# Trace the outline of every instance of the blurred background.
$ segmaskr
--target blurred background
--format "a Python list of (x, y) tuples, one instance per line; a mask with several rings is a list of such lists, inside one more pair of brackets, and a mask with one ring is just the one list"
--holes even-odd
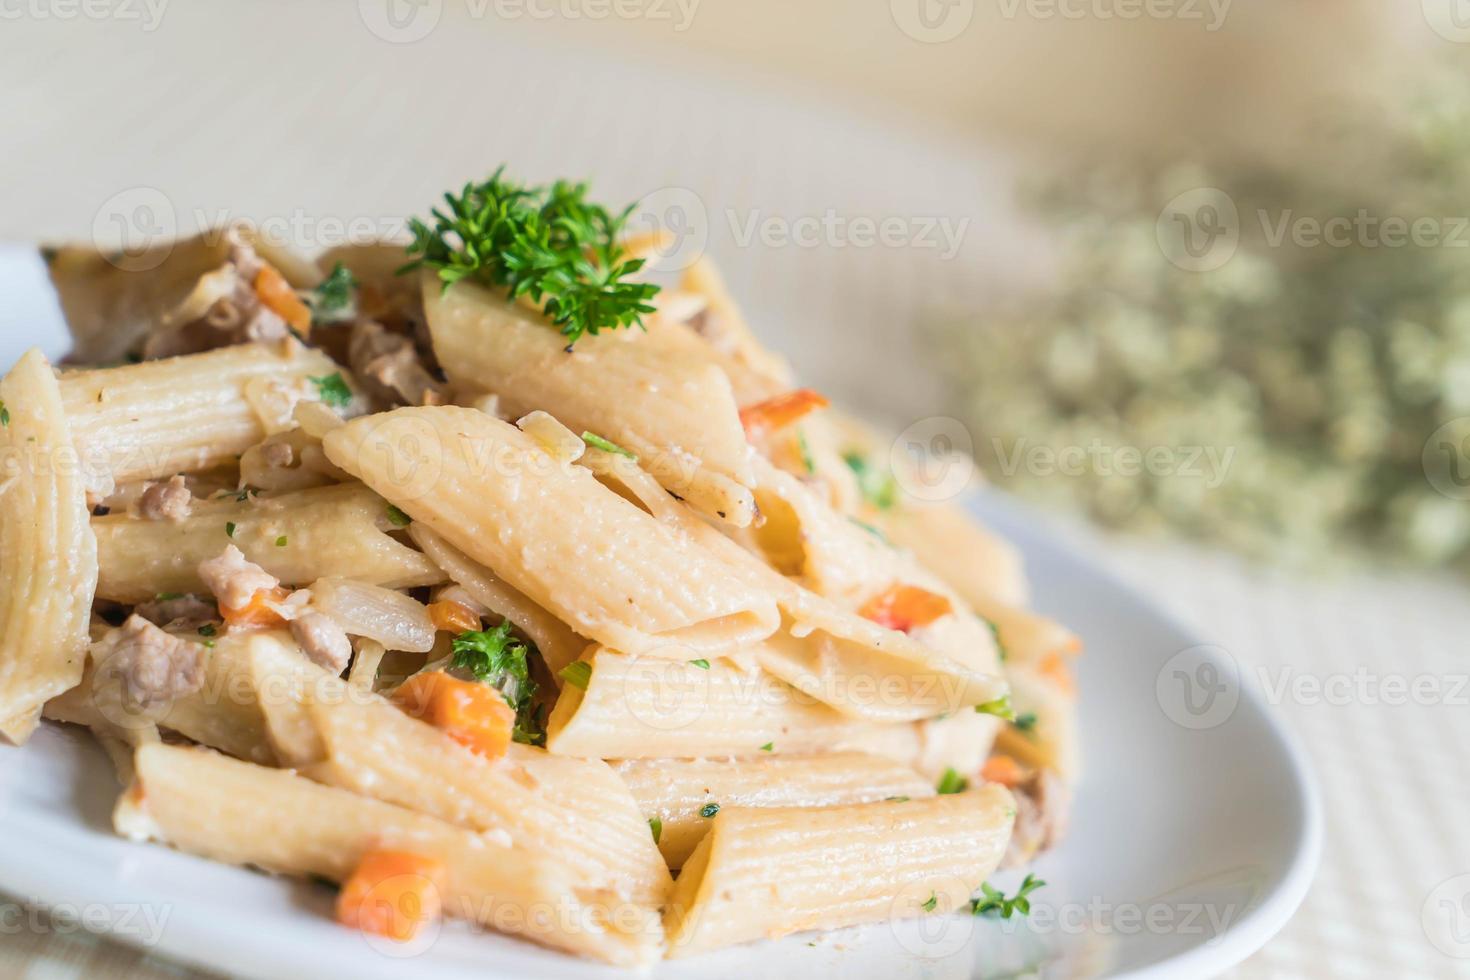
[[(1312, 677), (1435, 678), (1446, 693), (1465, 677), (1470, 512), (1470, 3), (1451, 0), (328, 0), (0, 0), (0, 120), (5, 162), (0, 242), (83, 240), (126, 250), (240, 217), (307, 251), (396, 234), (444, 192), (505, 162), (521, 178), (590, 177), (600, 200), (643, 200), (640, 217), (676, 235), (666, 268), (712, 253), (759, 331), (816, 387), (900, 430), (940, 416), (960, 419), (979, 467), (1252, 668)], [(1395, 703), (1368, 686), (1339, 704), (1291, 694), (1278, 705), (1313, 750), (1331, 817), (1324, 870), (1289, 929), (1238, 970), (1240, 976), (1466, 975), (1470, 962), (1432, 941), (1428, 895), (1470, 867), (1469, 704), (1462, 694)], [(31, 312), (0, 301), (0, 341), (21, 337)]]

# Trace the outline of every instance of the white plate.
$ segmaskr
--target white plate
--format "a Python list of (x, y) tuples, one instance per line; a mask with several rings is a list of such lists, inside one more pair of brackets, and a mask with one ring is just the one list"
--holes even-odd
[[(1024, 550), (1039, 609), (1076, 629), (1087, 645), (1079, 670), (1086, 765), (1067, 841), (1036, 868), (1049, 885), (1035, 895), (1031, 919), (1002, 922), (955, 915), (740, 948), (659, 969), (659, 977), (938, 978), (980, 976), (1207, 976), (1242, 960), (1280, 929), (1300, 903), (1317, 865), (1322, 836), (1319, 804), (1303, 754), (1250, 688), (1240, 686), (1230, 657), (1205, 647), (1145, 600), (1039, 530), (1036, 518), (995, 494), (976, 502), (982, 517)], [(158, 847), (130, 844), (110, 834), (109, 815), (118, 791), (109, 762), (82, 732), (47, 725), (23, 750), (0, 746), (0, 889), (25, 900), (91, 916), (92, 925), (185, 961), (250, 977), (345, 975), (363, 977), (586, 978), (621, 974), (453, 923), (410, 962), (388, 956), (360, 936), (331, 924), (329, 890), (224, 867)], [(64, 341), (37, 262), (0, 253), (0, 366), (34, 343), (55, 354)]]

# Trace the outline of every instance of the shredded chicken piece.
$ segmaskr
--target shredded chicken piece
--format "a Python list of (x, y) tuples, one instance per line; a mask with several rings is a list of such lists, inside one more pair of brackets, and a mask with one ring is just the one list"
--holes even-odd
[(290, 626), (291, 634), (308, 658), (318, 665), (334, 673), (341, 673), (347, 666), (352, 654), (351, 643), (346, 633), (336, 621), (324, 613), (309, 611), (291, 621)]
[(177, 523), (187, 519), (192, 514), (193, 497), (183, 476), (177, 475), (163, 483), (148, 482), (138, 502), (138, 517), (152, 521), (166, 520)]
[(246, 560), (242, 552), (233, 545), (227, 545), (220, 557), (202, 562), (198, 568), (198, 574), (222, 606), (238, 609), (247, 606), (257, 592), (274, 589), (280, 584), (278, 579), (272, 576), (259, 566)]
[(188, 297), (164, 319), (160, 327), (149, 336), (143, 347), (144, 359), (153, 359), (201, 352), (235, 344), (281, 340), (291, 335), (288, 326), (281, 317), (262, 303), (254, 288), (255, 279), (263, 265), (252, 246), (233, 228), (226, 233), (230, 244), (229, 258), (220, 268), (203, 276)]
[(216, 606), (193, 595), (186, 595), (177, 598), (159, 599), (136, 606), (135, 614), (162, 628), (178, 631), (196, 630), (200, 627), (221, 620)]
[(1002, 867), (1015, 867), (1028, 863), (1044, 850), (1056, 845), (1065, 834), (1071, 802), (1071, 792), (1056, 774), (1044, 769), (1038, 771), (1029, 779), (1015, 788), (1014, 793), (1017, 806), (1017, 813), (1010, 843)]
[(292, 446), (285, 442), (268, 442), (262, 446), (262, 458), (266, 465), (275, 469), (287, 469), (293, 465), (295, 458), (295, 453)]
[(349, 348), (349, 362), (354, 374), (375, 398), (394, 404), (402, 403), (415, 406), (444, 404), (445, 398), (443, 388), (424, 367), (411, 340), (370, 320), (360, 320), (354, 326)]
[(140, 616), (132, 615), (122, 627), (111, 630), (92, 646), (90, 652), (100, 677), (117, 679), (125, 703), (135, 707), (155, 708), (198, 691), (204, 682), (203, 645), (169, 634)]

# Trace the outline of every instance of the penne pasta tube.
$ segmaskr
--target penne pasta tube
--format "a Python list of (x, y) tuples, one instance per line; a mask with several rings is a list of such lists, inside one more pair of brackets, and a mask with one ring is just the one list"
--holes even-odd
[(586, 659), (592, 669), (586, 688), (564, 685), (547, 723), (547, 749), (554, 754), (591, 758), (644, 759), (758, 755), (768, 742), (777, 754), (859, 749), (903, 760), (918, 752), (916, 729), (911, 725), (876, 725), (850, 718), (772, 677), (743, 658), (690, 662), (634, 657), (599, 648)]
[(670, 868), (681, 868), (710, 826), (709, 807), (820, 807), (933, 796), (934, 786), (905, 765), (870, 755), (849, 752), (825, 755), (787, 755), (742, 759), (630, 760), (614, 763), (613, 768), (626, 784), (644, 815), (659, 822), (658, 846)]
[(729, 379), (706, 353), (673, 337), (666, 341), (656, 325), (645, 331), (615, 331), (581, 338), (570, 352), (557, 329), (523, 304), (506, 299), (465, 280), (446, 290), (432, 274), (426, 271), (423, 288), (426, 312), (438, 358), (455, 384), (494, 392), (513, 417), (538, 409), (547, 411), (576, 432), (590, 431), (632, 452), (665, 487), (705, 513), (741, 527), (755, 518), (748, 446)]
[(237, 345), (203, 353), (117, 367), (66, 372), (60, 383), (73, 438), (94, 486), (98, 487), (201, 471), (233, 462), (265, 437), (268, 432), (250, 398), (251, 386), (271, 385), (292, 391), (292, 399), (317, 398), (308, 378), (334, 375), (340, 371), (326, 355), (289, 340), (281, 343)]
[(484, 567), (466, 556), (425, 525), (418, 522), (409, 528), (410, 535), (423, 551), (445, 574), (491, 612), (508, 620), (532, 640), (559, 685), (559, 672), (579, 657), (590, 643), (561, 621)]
[(1074, 656), (1082, 651), (1082, 643), (1078, 636), (1061, 624), (1029, 610), (991, 599), (982, 597), (975, 607), (977, 613), (992, 625), (1005, 656), (1008, 667), (1018, 665), (1043, 666), (1048, 660)]
[(271, 765), (277, 760), (268, 739), (264, 715), (250, 677), (250, 648), (259, 637), (275, 637), (278, 642), (291, 643), (285, 633), (228, 632), (202, 653), (203, 676), (199, 688), (144, 707), (123, 699), (123, 686), (128, 681), (123, 664), (89, 660), (80, 684), (45, 704), (45, 718), (90, 727), (95, 732), (136, 745), (140, 733), (162, 728), (238, 758)]
[(226, 864), (255, 866), (279, 874), (347, 880), (367, 852), (383, 848), (407, 851), (442, 861), (448, 872), (444, 891), (439, 897), (445, 914), (474, 921), (557, 948), (623, 967), (645, 966), (657, 958), (661, 936), (656, 913), (606, 892), (579, 888), (551, 855), (514, 846), (490, 834), (479, 834), (423, 814), (312, 781), (285, 770), (265, 768), (207, 751), (159, 744), (142, 747), (136, 754), (136, 780), (119, 802), (112, 817), (117, 831), (128, 839), (157, 841)]
[(444, 406), (401, 410), (352, 422), (327, 435), (324, 444), (329, 458), (583, 636), (627, 652), (681, 657), (686, 649), (719, 653), (769, 636), (779, 623), (774, 601), (764, 591), (745, 582), (683, 534), (666, 527), (600, 484), (586, 468), (556, 461), (534, 439), (513, 426), (471, 409)]
[(148, 521), (117, 513), (93, 520), (102, 568), (98, 596), (129, 604), (146, 601), (161, 593), (199, 593), (205, 590), (197, 571), (200, 562), (217, 557), (231, 543), (287, 586), (305, 586), (321, 578), (340, 576), (375, 585), (398, 588), (436, 584), (445, 580), (441, 571), (422, 554), (393, 538), (387, 503), (358, 483), (269, 496), (246, 494), (193, 502), (190, 516), (180, 521)]
[(1018, 548), (983, 527), (961, 508), (945, 503), (924, 503), (905, 499), (902, 505), (870, 514), (872, 521), (894, 544), (912, 551), (918, 560), (945, 581), (971, 605), (977, 607), (986, 602), (998, 602), (1020, 607), (1029, 601), (1029, 589)]
[(943, 914), (959, 910), (997, 866), (1004, 853), (1015, 815), (1015, 801), (1004, 787), (989, 785), (975, 791), (919, 799), (816, 808), (720, 808), (705, 836), (683, 868), (665, 916), (669, 958), (684, 957), (735, 944), (815, 929), (828, 929), (928, 914)]
[(553, 757), (543, 749), (513, 744), (506, 759), (488, 761), (429, 725), (412, 718), (382, 698), (359, 691), (307, 661), (294, 649), (264, 635), (253, 644), (252, 677), (284, 763), (313, 779), (425, 813), (479, 832), (506, 834), (515, 847), (549, 856), (589, 889), (606, 889), (654, 909), (663, 904), (671, 886), (670, 875), (628, 790), (604, 762)]
[(84, 668), (91, 608), (98, 575), (97, 545), (88, 523), (84, 484), (57, 380), (45, 357), (36, 349), (26, 354), (0, 382), (0, 735), (18, 744), (27, 740), (38, 722), (43, 703), (79, 683)]

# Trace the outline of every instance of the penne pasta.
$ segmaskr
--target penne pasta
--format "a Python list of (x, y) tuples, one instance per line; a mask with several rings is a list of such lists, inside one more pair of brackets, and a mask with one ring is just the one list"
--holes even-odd
[(661, 935), (655, 913), (610, 893), (576, 886), (548, 856), (403, 808), (315, 782), (287, 771), (260, 767), (206, 751), (159, 744), (142, 747), (136, 754), (136, 780), (114, 809), (114, 825), (120, 834), (134, 840), (155, 840), (226, 864), (255, 866), (276, 873), (344, 881), (370, 849), (395, 848), (441, 860), (449, 872), (440, 900), (445, 914), (478, 922), (551, 946), (620, 966), (645, 966), (657, 959)]
[(0, 735), (17, 744), (27, 740), (37, 725), (44, 702), (78, 684), (83, 673), (91, 609), (98, 576), (97, 546), (89, 524), (83, 481), (59, 387), (50, 365), (39, 351), (30, 351), (0, 382), (0, 584)]
[(317, 397), (308, 379), (341, 373), (326, 355), (289, 340), (276, 344), (243, 345), (202, 353), (111, 368), (72, 371), (63, 375), (59, 384), (76, 446), (95, 488), (194, 472), (232, 463), (267, 435), (266, 427), (246, 393), (253, 383), (274, 385), (297, 399)]
[(670, 868), (681, 868), (711, 824), (704, 812), (711, 807), (820, 807), (933, 796), (934, 786), (902, 763), (852, 752), (822, 755), (772, 755), (749, 759), (631, 760), (615, 763), (613, 768), (630, 790), (641, 812), (660, 823), (658, 846)]
[(590, 431), (638, 455), (640, 462), (668, 489), (705, 513), (738, 526), (746, 526), (755, 518), (748, 447), (729, 380), (709, 356), (688, 345), (662, 340), (658, 332), (585, 336), (570, 353), (563, 338), (533, 310), (464, 281), (445, 291), (432, 281), (424, 286), (426, 313), (440, 361), (457, 385), (492, 390), (514, 417), (541, 408), (577, 432)]
[(445, 406), (400, 410), (353, 422), (329, 434), (324, 443), (329, 458), (582, 635), (627, 652), (681, 657), (685, 650), (717, 652), (760, 640), (775, 630), (778, 620), (773, 599), (729, 573), (726, 567), (684, 536), (664, 526), (603, 487), (588, 471), (573, 464), (558, 464), (536, 441), (515, 427), (470, 409)]
[(412, 718), (381, 697), (364, 694), (305, 660), (291, 646), (263, 637), (253, 645), (252, 675), (282, 761), (310, 778), (422, 812), (479, 832), (507, 834), (515, 846), (547, 855), (594, 889), (608, 889), (654, 909), (665, 902), (672, 880), (628, 791), (603, 762), (553, 757), (543, 749), (513, 744), (507, 758), (489, 762), (429, 725)]
[(671, 958), (684, 957), (735, 944), (813, 929), (828, 929), (927, 914), (944, 914), (960, 909), (1001, 860), (1015, 815), (1013, 798), (1002, 786), (990, 785), (976, 791), (919, 799), (816, 808), (721, 808), (680, 875), (664, 921)]
[(200, 562), (215, 558), (231, 544), (288, 586), (305, 586), (323, 577), (342, 576), (375, 585), (398, 588), (437, 584), (445, 577), (424, 555), (395, 539), (387, 503), (362, 485), (348, 484), (267, 496), (244, 492), (228, 497), (193, 501), (190, 517), (179, 521), (151, 521), (115, 514), (93, 519), (101, 568), (98, 596), (121, 602), (143, 602), (161, 593), (198, 593), (205, 590), (197, 570)]
[(1019, 552), (1014, 546), (993, 534), (962, 510), (950, 504), (924, 503), (905, 499), (904, 505), (866, 515), (897, 546), (911, 550), (919, 561), (961, 594), (970, 605), (978, 607), (983, 603), (998, 602), (1016, 606), (1024, 605), (1029, 600), (1029, 590)]

